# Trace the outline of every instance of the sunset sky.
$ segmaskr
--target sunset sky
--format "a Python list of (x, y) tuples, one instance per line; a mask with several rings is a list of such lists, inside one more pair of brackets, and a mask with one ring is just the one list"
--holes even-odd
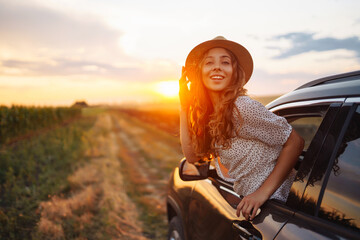
[[(251, 1), (231, 0), (216, 1), (210, 0), (199, 1), (143, 0), (10, 0), (0, 0), (0, 105), (20, 104), (25, 105), (69, 105), (78, 100), (84, 100), (91, 104), (118, 104), (130, 102), (144, 102), (175, 98), (177, 82), (187, 55), (195, 45), (220, 35), (244, 45), (253, 56), (255, 68), (253, 76), (247, 86), (250, 95), (259, 96), (285, 93), (311, 80), (329, 75), (351, 71), (360, 70), (360, 0), (351, 0)], [(164, 89), (173, 93), (163, 94)]]

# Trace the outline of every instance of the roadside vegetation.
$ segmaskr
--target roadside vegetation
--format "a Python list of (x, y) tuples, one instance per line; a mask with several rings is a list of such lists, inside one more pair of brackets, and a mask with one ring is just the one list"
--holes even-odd
[(30, 137), (34, 134), (39, 132), (39, 130), (49, 129), (49, 128), (60, 124), (64, 124), (77, 118), (81, 116), (81, 108), (51, 107), (34, 107), (14, 106), (8, 107), (4, 106), (0, 106), (0, 146), (4, 144), (8, 144), (25, 138)]
[(0, 116), (1, 127), (0, 164), (0, 232), (1, 239), (31, 239), (40, 219), (39, 210), (40, 203), (57, 194), (68, 194), (69, 186), (68, 182), (63, 180), (82, 162), (87, 160), (84, 156), (85, 143), (84, 133), (93, 123), (94, 118), (80, 118), (82, 109), (50, 108), (1, 107)]

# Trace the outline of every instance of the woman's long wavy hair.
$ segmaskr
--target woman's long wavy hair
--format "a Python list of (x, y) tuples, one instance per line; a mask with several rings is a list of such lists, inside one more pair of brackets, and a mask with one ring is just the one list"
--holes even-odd
[(194, 79), (190, 79), (190, 93), (192, 96), (188, 117), (188, 123), (190, 134), (196, 155), (200, 158), (205, 158), (218, 157), (218, 148), (227, 149), (231, 147), (231, 138), (236, 136), (240, 127), (239, 125), (235, 126), (234, 123), (234, 114), (236, 114), (237, 119), (243, 120), (242, 119), (240, 114), (235, 107), (235, 101), (238, 96), (246, 95), (246, 89), (242, 88), (245, 82), (245, 73), (238, 62), (234, 54), (230, 50), (224, 49), (230, 54), (233, 70), (232, 78), (230, 83), (220, 94), (219, 102), (214, 106), (211, 101), (208, 91), (205, 87), (202, 80), (202, 65), (207, 52), (204, 55), (202, 59), (197, 65)]

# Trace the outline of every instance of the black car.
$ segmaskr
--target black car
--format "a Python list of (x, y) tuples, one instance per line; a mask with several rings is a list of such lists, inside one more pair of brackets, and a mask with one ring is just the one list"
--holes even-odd
[(310, 82), (277, 99), (266, 106), (271, 111), (286, 118), (293, 127), (305, 140), (305, 147), (296, 167), (297, 175), (291, 189), (287, 202), (270, 199), (261, 208), (261, 212), (251, 222), (236, 216), (236, 207), (240, 200), (239, 195), (234, 192), (232, 184), (223, 180), (217, 175), (212, 162), (207, 162), (194, 166), (182, 160), (179, 167), (173, 171), (169, 184), (167, 195), (167, 213), (169, 224), (169, 234), (168, 239), (202, 239), (206, 240), (239, 239), (360, 239), (360, 71), (356, 71), (324, 78)]

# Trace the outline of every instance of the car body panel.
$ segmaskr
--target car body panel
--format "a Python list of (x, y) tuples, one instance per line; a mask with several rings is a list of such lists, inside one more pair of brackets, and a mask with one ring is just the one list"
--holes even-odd
[[(273, 239), (286, 222), (291, 218), (294, 212), (287, 208), (283, 203), (279, 203), (275, 200), (271, 200), (263, 207), (259, 215), (255, 218), (253, 222), (246, 221), (242, 216), (236, 217), (236, 207), (240, 199), (236, 196), (236, 193), (232, 196), (231, 190), (223, 190), (227, 188), (220, 182), (215, 179), (197, 180), (194, 190), (191, 195), (191, 199), (188, 207), (184, 208), (188, 210), (185, 225), (184, 223), (186, 239), (239, 239), (239, 235), (245, 234), (240, 230), (233, 227), (233, 223), (237, 223), (245, 228), (244, 232), (247, 233), (247, 231), (253, 234), (257, 234), (259, 239)], [(180, 177), (175, 174), (174, 178)], [(223, 195), (228, 195), (227, 199)]]
[(182, 181), (179, 175), (179, 168), (175, 168), (170, 178), (168, 186), (167, 197), (167, 204), (168, 222), (175, 215), (179, 216), (182, 222), (182, 227), (186, 226), (188, 218), (188, 209), (189, 203), (193, 189), (196, 183), (197, 182), (191, 181)]
[[(316, 85), (306, 88), (299, 88), (296, 90), (282, 96), (271, 102), (266, 106), (270, 109), (276, 106), (281, 105), (286, 103), (302, 101), (323, 99), (327, 98), (332, 99), (330, 98), (352, 97), (359, 96), (360, 90), (360, 71), (358, 71), (356, 75), (352, 75), (351, 78), (356, 78), (356, 80), (348, 81), (344, 81), (331, 84)], [(336, 80), (336, 78), (333, 79)], [(341, 91), (338, 90), (341, 89)]]
[(287, 223), (276, 238), (276, 240), (285, 240), (292, 239), (290, 240), (311, 239), (359, 239), (359, 233), (357, 233), (348, 229), (340, 228), (336, 225), (322, 219), (313, 217), (306, 214), (300, 213), (296, 213), (294, 217)]
[(198, 180), (195, 187), (195, 191), (193, 192), (189, 206), (189, 220), (188, 227), (186, 230), (190, 239), (232, 239), (232, 227), (231, 220), (235, 218), (234, 210), (231, 207), (223, 198), (215, 186), (209, 180)]

